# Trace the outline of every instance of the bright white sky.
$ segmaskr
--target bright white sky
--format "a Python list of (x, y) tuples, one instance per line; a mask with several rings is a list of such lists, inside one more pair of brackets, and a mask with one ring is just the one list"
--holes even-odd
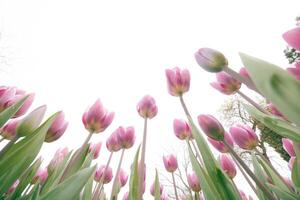
[[(157, 116), (150, 121), (147, 144), (147, 155), (148, 181), (153, 182), (154, 165), (163, 170), (161, 157), (165, 151), (179, 153), (184, 144), (173, 135), (172, 122), (174, 118), (183, 118), (184, 116), (178, 100), (167, 93), (164, 69), (176, 66), (188, 68), (192, 75), (191, 90), (185, 97), (194, 117), (201, 113), (210, 113), (215, 114), (225, 97), (210, 87), (208, 83), (215, 79), (213, 75), (205, 72), (197, 65), (193, 57), (194, 52), (201, 47), (210, 47), (221, 50), (227, 57), (232, 67), (236, 69), (242, 66), (237, 53), (240, 51), (269, 60), (284, 67), (288, 66), (283, 54), (285, 44), (281, 37), (282, 33), (296, 25), (294, 19), (299, 13), (300, 1), (294, 0), (276, 1), (262, 0), (241, 1), (235, 0), (184, 1), (168, 0), (136, 1), (132, 0), (122, 1), (78, 0), (0, 0), (0, 29), (2, 33), (1, 44), (10, 65), (1, 65), (1, 85), (15, 85), (28, 91), (36, 93), (35, 107), (44, 104), (48, 104), (48, 114), (63, 109), (70, 124), (66, 134), (56, 142), (43, 147), (43, 153), (47, 162), (58, 147), (67, 146), (71, 148), (79, 147), (87, 134), (81, 122), (81, 116), (85, 109), (99, 97), (107, 108), (116, 112), (115, 119), (106, 132), (93, 137), (93, 141), (104, 141), (107, 136), (120, 125), (128, 126), (132, 125), (136, 127), (137, 143), (141, 142), (143, 120), (138, 115), (135, 107), (140, 98), (146, 94), (152, 95), (157, 101), (159, 112)], [(108, 156), (106, 148), (102, 148), (98, 163), (105, 163)], [(126, 156), (124, 168), (128, 170), (133, 157)], [(135, 153), (136, 146), (127, 155)], [(150, 184), (146, 187), (148, 193)]]

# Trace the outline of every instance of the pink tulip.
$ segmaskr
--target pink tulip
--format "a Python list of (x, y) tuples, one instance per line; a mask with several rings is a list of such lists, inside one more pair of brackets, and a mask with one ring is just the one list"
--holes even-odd
[(129, 200), (129, 192), (128, 191), (124, 194), (123, 199), (124, 200)]
[(297, 27), (293, 29), (288, 31), (285, 33), (283, 35), (284, 40), (292, 47), (299, 51), (300, 49), (300, 27)]
[(92, 154), (93, 155), (93, 159), (97, 159), (99, 157), (100, 149), (101, 151), (102, 142), (97, 142), (99, 143), (94, 143), (90, 145), (89, 150)]
[(2, 111), (11, 105), (10, 103), (15, 97), (16, 92), (16, 88), (12, 87), (1, 86), (0, 89), (0, 112)]
[(13, 193), (16, 189), (18, 186), (20, 182), (18, 178), (8, 190), (7, 193), (9, 195)]
[[(155, 180), (154, 182), (151, 186), (150, 188), (150, 192), (152, 196), (155, 196)], [(162, 185), (158, 186), (160, 187), (160, 194), (162, 194), (163, 190), (163, 186)]]
[(171, 155), (163, 156), (163, 160), (165, 168), (167, 171), (172, 173), (177, 170), (178, 166), (177, 159), (173, 154), (169, 154)]
[[(296, 156), (294, 148), (293, 141), (289, 139), (285, 138), (282, 138), (282, 141), (283, 147), (285, 150), (291, 157)], [(300, 151), (300, 144), (297, 145), (297, 146)]]
[(287, 71), (295, 77), (296, 79), (300, 80), (300, 60), (299, 60), (295, 62), (291, 67), (287, 68)]
[(16, 130), (19, 123), (19, 120), (17, 119), (13, 119), (7, 123), (4, 127), (2, 127), (0, 131), (3, 138), (4, 137), (6, 139), (10, 140), (14, 138), (16, 135)]
[(154, 98), (148, 95), (147, 95), (143, 97), (137, 105), (137, 110), (140, 116), (144, 118), (148, 118), (150, 119), (157, 115), (158, 109), (156, 105), (156, 103), (154, 99)]
[(166, 69), (165, 73), (166, 73), (168, 89), (169, 94), (170, 94), (173, 96), (180, 96), (184, 93), (188, 91), (190, 86), (190, 74), (188, 70), (186, 69), (181, 69), (177, 67), (176, 67), (172, 69)]
[(219, 159), (220, 165), (223, 171), (232, 179), (236, 176), (237, 170), (236, 172), (236, 167), (233, 161), (229, 156), (225, 154), (221, 154), (219, 157)]
[(242, 67), (241, 69), (240, 67), (239, 74), (240, 75), (245, 78), (250, 79), (251, 79), (249, 74), (245, 67)]
[(67, 128), (68, 124), (69, 123), (65, 121), (65, 117), (63, 111), (59, 112), (56, 118), (47, 132), (45, 140), (47, 142), (52, 142), (60, 138), (64, 133)]
[(125, 186), (127, 182), (128, 178), (128, 174), (122, 169), (121, 168), (118, 174), (119, 180), (121, 187)]
[(115, 131), (120, 145), (121, 145), (122, 148), (127, 149), (133, 146), (133, 145), (135, 141), (135, 131), (133, 127), (128, 127), (125, 129), (124, 127), (120, 127)]
[(102, 104), (100, 100), (99, 99), (83, 114), (82, 121), (85, 127), (89, 132), (94, 133), (98, 133), (102, 132), (112, 123), (114, 116), (114, 112), (110, 112), (105, 109)]
[(209, 72), (219, 72), (221, 71), (228, 66), (228, 62), (224, 55), (220, 52), (216, 50), (208, 48), (201, 48), (194, 54), (197, 62), (203, 69)]
[(192, 138), (191, 128), (190, 127), (188, 123), (183, 120), (178, 119), (174, 119), (173, 124), (173, 129), (175, 134), (179, 139), (184, 140), (187, 138)]
[(237, 80), (233, 78), (225, 72), (220, 72), (216, 74), (217, 82), (210, 83), (212, 84), (210, 85), (219, 91), (224, 94), (229, 95), (236, 93), (240, 88), (241, 87), (241, 83)]
[(191, 189), (192, 190), (195, 192), (199, 192), (201, 189), (199, 180), (196, 174), (194, 173), (196, 172), (192, 172), (188, 174), (187, 175), (187, 179), (189, 186)]
[(96, 171), (94, 178), (95, 181), (98, 182), (100, 181), (103, 175), (104, 172), (103, 184), (105, 184), (109, 183), (112, 179), (113, 177), (112, 168), (108, 166), (107, 168), (107, 170), (105, 165), (103, 165), (99, 167)]
[(119, 143), (118, 137), (116, 133), (117, 132), (113, 132), (110, 137), (106, 140), (106, 145), (107, 149), (111, 152), (116, 152), (120, 150), (121, 148), (120, 141)]
[(62, 162), (69, 153), (69, 151), (67, 147), (63, 148), (61, 148), (56, 151), (54, 156), (50, 162), (47, 168), (48, 170), (48, 174), (52, 173)]
[(35, 184), (37, 183), (44, 184), (47, 179), (48, 175), (48, 173), (47, 168), (43, 169), (39, 169), (36, 174), (33, 178), (31, 182), (31, 184)]
[(247, 150), (251, 150), (255, 148), (258, 144), (259, 142), (258, 138), (256, 134), (249, 126), (245, 125), (237, 125), (232, 127), (231, 126), (230, 131), (231, 135), (235, 143), (241, 148)]
[[(215, 140), (208, 137), (209, 138), (207, 138), (211, 145), (215, 148), (220, 152), (223, 153), (227, 153), (229, 150), (227, 146), (225, 146), (224, 142)], [(224, 134), (224, 139), (227, 143), (228, 144), (233, 147), (234, 144), (233, 143), (231, 136), (226, 131)]]
[[(33, 93), (29, 94), (28, 95), (28, 96), (26, 100), (24, 102), (20, 109), (14, 114), (13, 118), (19, 117), (23, 115), (28, 111), (34, 100), (35, 94)], [(17, 102), (22, 99), (25, 95), (26, 94), (16, 94), (14, 98), (8, 102), (8, 106), (15, 104)]]
[(199, 115), (198, 118), (198, 122), (201, 128), (206, 135), (211, 138), (216, 140), (221, 141), (224, 139), (224, 135), (225, 131), (222, 125), (216, 118), (211, 115)]

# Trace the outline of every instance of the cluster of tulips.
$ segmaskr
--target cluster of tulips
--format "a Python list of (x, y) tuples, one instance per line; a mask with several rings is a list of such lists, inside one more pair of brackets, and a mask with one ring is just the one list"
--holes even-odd
[[(163, 156), (162, 161), (166, 170), (172, 178), (173, 186), (172, 195), (168, 195), (159, 179), (158, 171), (150, 188), (150, 192), (155, 200), (166, 200), (173, 197), (177, 200), (248, 200), (255, 199), (240, 190), (234, 180), (238, 171), (242, 174), (258, 199), (265, 200), (295, 200), (300, 199), (300, 88), (300, 62), (285, 70), (262, 60), (241, 53), (240, 57), (245, 67), (236, 72), (229, 67), (226, 57), (218, 51), (208, 48), (201, 48), (195, 54), (196, 61), (206, 71), (216, 73), (216, 82), (211, 83), (211, 86), (226, 95), (238, 94), (249, 103), (243, 106), (251, 116), (284, 138), (282, 142), (285, 149), (291, 157), (289, 164), (290, 170), (290, 177), (284, 177), (278, 173), (269, 158), (262, 154), (259, 147), (260, 139), (252, 128), (244, 124), (237, 124), (229, 128), (228, 133), (222, 125), (214, 116), (206, 114), (199, 114), (196, 124), (184, 100), (184, 94), (189, 91), (191, 75), (187, 69), (174, 68), (166, 70), (167, 87), (169, 94), (177, 98), (184, 111), (186, 119), (173, 119), (173, 130), (176, 137), (186, 143), (192, 170), (186, 176), (187, 183), (185, 192), (179, 191), (174, 173), (178, 170), (178, 162), (176, 156), (172, 154)], [(0, 152), (0, 199), (11, 200), (15, 199), (46, 200), (101, 200), (110, 199), (137, 200), (146, 199), (144, 194), (146, 190), (146, 153), (147, 130), (149, 120), (155, 117), (158, 111), (154, 98), (146, 94), (137, 104), (137, 111), (144, 122), (143, 138), (137, 150), (129, 173), (122, 169), (123, 158), (126, 150), (132, 148), (135, 142), (135, 130), (133, 126), (124, 127), (120, 126), (106, 139), (106, 148), (110, 154), (106, 164), (97, 166), (97, 161), (102, 143), (90, 143), (92, 136), (105, 131), (111, 124), (114, 118), (114, 113), (107, 110), (99, 100), (89, 107), (82, 117), (83, 124), (88, 133), (86, 138), (81, 147), (70, 152), (67, 147), (59, 149), (49, 163), (42, 168), (42, 158), (36, 158), (44, 142), (54, 142), (63, 135), (68, 125), (62, 111), (55, 113), (43, 122), (46, 106), (41, 106), (26, 115), (34, 99), (34, 94), (28, 94), (24, 91), (14, 87), (1, 86), (0, 91), (0, 112), (1, 142), (7, 139)], [(300, 27), (287, 31), (283, 36), (290, 46), (300, 51)], [(243, 84), (268, 101), (267, 108), (262, 107), (240, 90)], [(236, 147), (243, 149), (251, 153), (252, 166), (247, 165), (235, 151)], [(112, 156), (120, 151), (120, 159), (113, 176), (113, 168), (111, 164)], [(217, 160), (209, 147), (213, 147), (221, 153)], [(119, 197), (120, 190), (125, 187), (129, 181), (123, 197)], [(112, 187), (104, 190), (111, 181)]]

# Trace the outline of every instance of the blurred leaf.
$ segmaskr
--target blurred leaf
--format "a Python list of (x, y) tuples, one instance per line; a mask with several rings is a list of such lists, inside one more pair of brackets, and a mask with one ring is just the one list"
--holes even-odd
[(139, 146), (135, 155), (134, 161), (131, 167), (131, 172), (129, 184), (129, 199), (134, 199), (132, 200), (138, 199), (139, 193), (139, 177), (138, 162), (139, 158), (140, 146)]
[[(266, 175), (261, 167), (258, 162), (256, 157), (254, 153), (251, 154), (253, 167), (254, 169), (254, 173), (259, 180), (260, 181), (263, 183), (266, 183), (267, 182)], [(259, 199), (262, 200), (268, 200), (267, 196), (265, 196), (263, 191), (258, 187), (256, 187), (258, 194)]]
[(279, 199), (286, 200), (299, 200), (300, 198), (300, 196), (298, 195), (292, 194), (294, 193), (287, 192), (278, 187), (274, 185), (270, 184), (267, 183), (267, 186), (275, 193), (281, 198)]
[[(94, 178), (95, 177), (91, 176), (85, 186), (83, 193), (82, 200), (90, 200), (92, 195), (93, 186), (93, 182)], [(88, 167), (91, 165), (93, 158), (93, 157), (92, 153), (88, 153), (88, 154), (85, 161), (83, 165), (83, 168)]]
[(291, 173), (291, 177), (294, 184), (297, 188), (300, 188), (300, 178), (299, 165), (299, 161), (297, 157), (296, 157), (293, 164)]
[(160, 190), (160, 186), (159, 179), (157, 171), (157, 170), (156, 168), (155, 181), (155, 189), (154, 190), (155, 194), (155, 198), (153, 199), (157, 200), (160, 200), (161, 199)]

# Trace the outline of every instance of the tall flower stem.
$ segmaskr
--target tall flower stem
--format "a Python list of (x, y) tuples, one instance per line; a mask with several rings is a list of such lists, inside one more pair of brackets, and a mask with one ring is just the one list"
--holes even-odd
[(9, 149), (19, 138), (20, 137), (16, 136), (10, 140), (6, 145), (0, 152), (0, 159)]
[(178, 97), (180, 98), (180, 102), (186, 115), (188, 119), (192, 119), (192, 118), (187, 108), (183, 99), (183, 96), (181, 95)]
[(229, 149), (229, 151), (231, 154), (243, 168), (252, 179), (257, 185), (264, 193), (268, 198), (268, 199), (272, 200), (276, 200), (276, 199), (272, 194), (266, 187), (255, 175), (244, 162), (236, 153), (229, 144), (225, 141), (224, 142), (225, 146)]
[(174, 189), (176, 200), (179, 200), (177, 191), (175, 179), (173, 171), (171, 174), (172, 174), (172, 177)]
[(200, 162), (203, 167), (204, 165), (201, 155), (200, 157), (200, 153), (197, 147), (196, 146), (195, 142), (193, 140), (189, 140), (189, 141), (192, 145)]
[(145, 160), (146, 144), (147, 128), (147, 117), (145, 117), (144, 120), (144, 126), (143, 137), (142, 146), (141, 159), (140, 163), (141, 167), (140, 169), (139, 184), (139, 199), (142, 199), (143, 193), (143, 184), (145, 172)]
[(249, 97), (239, 90), (236, 92), (244, 99), (251, 104), (260, 111), (266, 114), (269, 114), (262, 108), (261, 108), (259, 104), (258, 104)]
[(119, 181), (119, 172), (121, 168), (122, 163), (124, 155), (125, 149), (122, 149), (121, 155), (117, 169), (114, 179), (112, 187), (112, 190), (110, 200), (114, 199), (114, 198), (117, 194), (117, 185)]
[(195, 195), (194, 196), (195, 200), (199, 200), (200, 199), (200, 195), (199, 192), (195, 192)]

